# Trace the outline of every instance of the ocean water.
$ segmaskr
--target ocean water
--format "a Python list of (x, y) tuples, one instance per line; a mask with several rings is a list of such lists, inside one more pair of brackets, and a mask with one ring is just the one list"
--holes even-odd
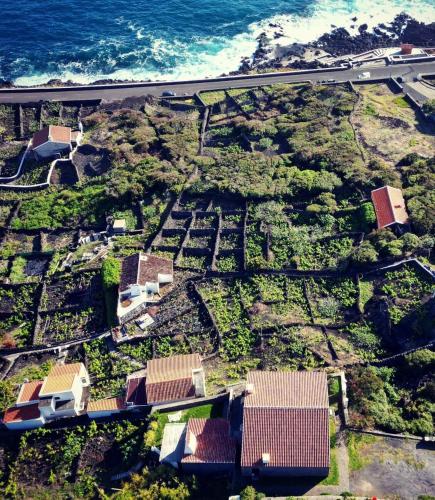
[[(347, 27), (352, 33), (351, 25), (366, 23), (371, 27), (381, 22), (389, 23), (396, 14), (404, 11), (421, 21), (430, 22), (435, 20), (435, 0), (0, 0), (0, 78), (13, 81), (19, 85), (39, 84), (54, 78), (86, 83), (105, 78), (143, 80), (176, 80), (215, 76), (238, 69), (242, 57), (251, 57), (257, 46), (256, 38), (262, 31), (272, 35), (277, 30), (269, 25), (279, 23), (284, 29), (284, 38), (278, 39), (276, 43), (308, 42), (331, 30), (331, 25)], [(351, 20), (357, 16), (356, 24)]]

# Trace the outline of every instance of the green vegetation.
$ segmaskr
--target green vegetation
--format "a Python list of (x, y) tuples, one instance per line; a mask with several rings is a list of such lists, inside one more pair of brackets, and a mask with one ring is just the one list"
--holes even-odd
[(349, 458), (349, 467), (351, 471), (356, 471), (360, 470), (370, 463), (370, 457), (365, 451), (366, 446), (372, 444), (376, 441), (376, 437), (371, 435), (358, 434), (353, 432), (349, 432), (347, 436), (347, 446)]
[(334, 419), (330, 418), (329, 424), (330, 442), (330, 468), (328, 476), (319, 483), (322, 485), (339, 485), (339, 470), (337, 458), (336, 437), (336, 428)]

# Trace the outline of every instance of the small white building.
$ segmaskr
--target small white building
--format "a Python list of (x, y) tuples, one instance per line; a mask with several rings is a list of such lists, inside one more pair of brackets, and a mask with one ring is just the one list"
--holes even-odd
[(126, 232), (127, 228), (126, 220), (124, 219), (115, 219), (113, 223), (112, 228), (114, 234), (123, 234)]
[(119, 288), (117, 314), (120, 323), (126, 322), (149, 303), (157, 302), (160, 298), (160, 285), (168, 284), (173, 282), (173, 261), (160, 257), (139, 252), (124, 259), (122, 263), (121, 276)]

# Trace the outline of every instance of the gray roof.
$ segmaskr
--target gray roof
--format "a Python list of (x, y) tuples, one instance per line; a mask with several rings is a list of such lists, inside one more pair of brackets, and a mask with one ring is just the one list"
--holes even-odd
[(165, 462), (174, 465), (180, 463), (184, 453), (185, 439), (187, 424), (185, 423), (170, 423), (165, 425), (161, 447), (160, 456), (160, 462)]

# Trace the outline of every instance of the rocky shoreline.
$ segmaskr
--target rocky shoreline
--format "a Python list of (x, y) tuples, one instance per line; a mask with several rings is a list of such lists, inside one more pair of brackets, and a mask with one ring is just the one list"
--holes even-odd
[[(358, 24), (358, 17), (353, 17), (351, 27), (357, 34), (353, 35), (345, 28), (331, 25), (331, 31), (324, 34), (316, 40), (308, 44), (294, 43), (282, 43), (290, 38), (284, 34), (284, 28), (278, 24), (269, 24), (269, 33), (263, 32), (257, 37), (258, 47), (252, 56), (243, 58), (239, 69), (228, 74), (235, 75), (257, 71), (274, 70), (283, 68), (296, 69), (314, 69), (326, 66), (321, 60), (325, 60), (351, 54), (359, 54), (373, 49), (397, 46), (403, 43), (411, 43), (418, 46), (428, 46), (435, 47), (435, 23), (426, 24), (417, 21), (405, 13), (396, 16), (389, 25), (380, 24), (369, 31), (367, 24)], [(57, 87), (66, 86), (87, 86), (69, 80), (65, 82), (59, 79), (53, 79), (42, 85), (34, 85), (35, 88), (47, 86)], [(88, 85), (95, 85), (129, 83), (139, 83), (134, 80), (125, 80), (105, 79), (95, 81)], [(10, 81), (0, 80), (0, 88), (21, 88)]]
[(323, 57), (338, 57), (351, 54), (358, 54), (378, 48), (398, 46), (402, 43), (409, 43), (419, 46), (435, 46), (435, 23), (427, 24), (419, 22), (403, 12), (396, 16), (389, 25), (379, 24), (369, 32), (367, 24), (358, 24), (358, 17), (351, 18), (352, 23), (351, 28), (358, 31), (356, 35), (352, 35), (345, 28), (331, 25), (331, 32), (326, 33), (316, 40), (309, 44), (294, 43), (285, 45), (280, 43), (280, 40), (285, 38), (283, 27), (277, 24), (269, 25), (273, 32), (273, 37), (264, 32), (259, 35), (257, 49), (251, 58), (244, 58), (237, 74), (257, 70), (286, 68), (297, 69), (312, 69), (322, 67), (322, 63), (316, 59)]

